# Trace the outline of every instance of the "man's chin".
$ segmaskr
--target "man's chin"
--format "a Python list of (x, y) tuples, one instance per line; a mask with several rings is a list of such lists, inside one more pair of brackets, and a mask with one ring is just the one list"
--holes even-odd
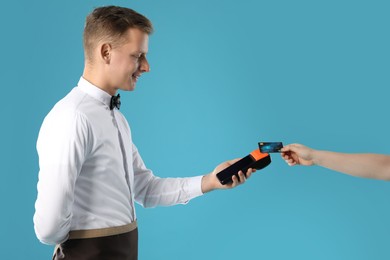
[(136, 82), (132, 81), (131, 82), (129, 85), (129, 91), (131, 91), (135, 90), (136, 86)]
[(123, 91), (131, 91), (135, 90), (136, 86), (134, 83), (130, 83), (132, 84), (128, 85), (125, 87), (119, 88)]

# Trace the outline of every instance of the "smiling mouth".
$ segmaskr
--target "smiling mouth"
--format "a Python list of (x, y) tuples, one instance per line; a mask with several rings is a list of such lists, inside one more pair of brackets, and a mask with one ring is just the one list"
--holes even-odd
[(138, 79), (141, 75), (139, 74), (134, 74), (133, 73), (132, 78), (136, 83)]

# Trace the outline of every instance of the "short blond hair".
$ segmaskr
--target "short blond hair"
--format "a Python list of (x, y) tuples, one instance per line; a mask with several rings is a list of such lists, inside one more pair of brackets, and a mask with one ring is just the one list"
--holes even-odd
[(91, 14), (87, 15), (83, 36), (83, 42), (85, 57), (86, 61), (92, 61), (93, 51), (99, 43), (104, 42), (110, 43), (114, 47), (119, 46), (127, 39), (123, 37), (125, 35), (129, 28), (136, 28), (148, 34), (153, 33), (153, 25), (149, 19), (133, 10), (128, 8), (116, 6), (107, 6), (94, 9)]

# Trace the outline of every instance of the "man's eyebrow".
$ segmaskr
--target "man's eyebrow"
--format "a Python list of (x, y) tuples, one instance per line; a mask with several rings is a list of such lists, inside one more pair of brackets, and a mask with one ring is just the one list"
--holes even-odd
[(135, 51), (131, 53), (133, 54), (137, 54), (142, 55), (143, 54), (144, 55), (148, 52), (140, 51)]

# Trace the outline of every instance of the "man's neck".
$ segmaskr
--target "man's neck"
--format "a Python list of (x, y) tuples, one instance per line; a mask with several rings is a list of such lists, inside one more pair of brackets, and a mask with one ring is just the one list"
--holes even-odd
[(110, 87), (110, 86), (106, 80), (101, 76), (105, 74), (104, 73), (100, 73), (92, 69), (87, 66), (85, 66), (82, 77), (89, 82), (95, 86), (101, 89), (106, 92), (112, 96), (116, 95), (117, 90), (114, 88)]

